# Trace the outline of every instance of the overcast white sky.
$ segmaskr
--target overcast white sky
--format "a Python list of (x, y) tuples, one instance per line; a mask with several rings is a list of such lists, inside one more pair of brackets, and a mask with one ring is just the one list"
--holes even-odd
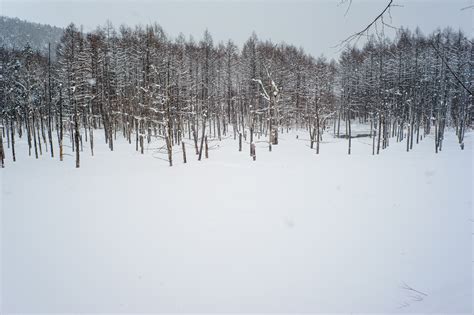
[[(71, 22), (84, 26), (84, 30), (91, 30), (108, 19), (117, 26), (123, 23), (131, 25), (158, 22), (170, 36), (176, 36), (181, 32), (186, 35), (193, 35), (196, 39), (200, 38), (204, 30), (208, 28), (216, 42), (230, 38), (240, 45), (255, 31), (260, 39), (271, 39), (275, 42), (284, 41), (302, 47), (308, 52), (315, 56), (323, 54), (330, 58), (338, 55), (337, 50), (332, 47), (355, 31), (363, 29), (385, 6), (388, 0), (353, 0), (349, 12), (344, 16), (348, 5), (339, 5), (340, 0), (285, 0), (209, 0), (205, 1), (199, 0), (158, 1), (144, 0), (131, 1), (117, 0), (0, 0), (0, 14), (7, 16), (64, 27)], [(392, 9), (392, 25), (397, 26), (420, 27), (423, 32), (428, 33), (439, 27), (451, 26), (455, 29), (463, 29), (471, 38), (474, 30), (472, 9), (460, 10), (473, 4), (473, 0), (395, 0), (395, 4), (402, 5)], [(385, 29), (388, 35), (393, 37), (393, 31)]]

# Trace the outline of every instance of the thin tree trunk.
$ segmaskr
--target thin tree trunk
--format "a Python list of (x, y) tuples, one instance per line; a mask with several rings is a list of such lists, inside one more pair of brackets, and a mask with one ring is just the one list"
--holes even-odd
[(316, 154), (319, 154), (320, 140), (320, 130), (319, 113), (316, 118)]
[(197, 133), (193, 125), (193, 136), (195, 149), (196, 155), (199, 155), (198, 140)]
[(62, 91), (60, 88), (60, 95), (59, 104), (60, 110), (59, 108), (60, 113), (59, 122), (59, 143), (60, 157), (60, 161), (63, 161), (63, 116), (62, 95)]
[(52, 116), (51, 109), (52, 105), (51, 84), (51, 46), (49, 42), (48, 44), (48, 137), (50, 145), (50, 149), (51, 157), (54, 158), (53, 142), (52, 133)]
[(90, 125), (89, 127), (89, 131), (90, 133), (89, 137), (90, 141), (91, 155), (94, 156), (94, 143), (93, 139), (94, 141), (93, 134), (93, 129)]
[(169, 133), (166, 138), (167, 151), (168, 155), (169, 165), (170, 167), (173, 166), (172, 153), (172, 145), (171, 140)]
[(239, 132), (239, 152), (242, 151), (242, 134), (243, 133)]
[(352, 139), (351, 132), (351, 120), (349, 115), (348, 120), (348, 132), (349, 136), (348, 147), (348, 153), (350, 156), (351, 152), (351, 137)]
[(183, 163), (187, 163), (186, 154), (186, 150), (184, 141), (181, 141), (183, 154)]
[(3, 143), (3, 129), (1, 133), (0, 131), (0, 160), (1, 168), (4, 168), (5, 166), (4, 162), (5, 158), (5, 155)]
[(76, 168), (79, 168), (80, 166), (80, 152), (79, 147), (80, 141), (79, 136), (80, 138), (79, 129), (79, 125), (77, 109), (77, 105), (75, 105), (74, 122), (75, 128), (74, 133), (75, 143), (76, 151), (75, 149), (76, 155)]
[(378, 125), (377, 143), (377, 155), (379, 154), (380, 150), (381, 133), (381, 114), (379, 114)]
[(10, 126), (11, 126), (10, 130), (11, 134), (11, 144), (12, 154), (13, 162), (17, 161), (16, 160), (15, 147), (15, 142), (14, 133), (15, 135), (14, 128), (15, 128), (13, 118), (10, 122)]
[(38, 153), (37, 140), (35, 124), (35, 115), (33, 112), (32, 123), (32, 124), (30, 128), (32, 133), (33, 133), (34, 148), (35, 152), (35, 158), (38, 159)]
[(256, 148), (255, 143), (252, 142), (250, 145), (251, 156), (252, 156), (254, 162), (256, 159)]
[(206, 123), (206, 119), (204, 117), (203, 121), (203, 125), (202, 132), (201, 142), (200, 146), (199, 151), (198, 161), (201, 161), (203, 148), (204, 144), (205, 132)]
[(372, 129), (371, 127), (372, 147), (372, 155), (375, 155), (375, 145), (376, 131), (375, 114), (374, 112), (372, 119), (372, 124), (371, 122)]

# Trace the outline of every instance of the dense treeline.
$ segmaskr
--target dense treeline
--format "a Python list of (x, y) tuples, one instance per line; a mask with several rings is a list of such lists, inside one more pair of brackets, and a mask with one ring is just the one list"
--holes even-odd
[(88, 143), (89, 151), (94, 154), (94, 133), (101, 132), (111, 151), (118, 133), (134, 144), (137, 151), (144, 152), (145, 144), (157, 140), (162, 143), (169, 165), (173, 164), (175, 153), (181, 150), (186, 161), (185, 138), (193, 144), (192, 151), (200, 159), (208, 156), (208, 141), (228, 136), (238, 139), (242, 151), (242, 137), (250, 144), (250, 153), (255, 157), (255, 140), (268, 141), (269, 150), (278, 143), (278, 134), (293, 128), (304, 128), (310, 131), (311, 145), (318, 152), (323, 132), (333, 129), (334, 135), (347, 137), (350, 155), (352, 137), (351, 122), (355, 120), (371, 125), (369, 136), (373, 138), (373, 155), (388, 145), (391, 138), (401, 141), (406, 138), (408, 150), (426, 134), (435, 134), (435, 151), (441, 150), (445, 127), (454, 126), (462, 148), (464, 134), (472, 120), (473, 44), (460, 32), (454, 32), (449, 29), (425, 37), (418, 31), (401, 30), (394, 41), (371, 38), (363, 48), (348, 48), (342, 52), (338, 63), (321, 57), (316, 59), (291, 45), (260, 41), (254, 33), (240, 49), (231, 41), (215, 44), (207, 30), (201, 40), (185, 39), (182, 35), (170, 40), (159, 25), (131, 28), (122, 25), (118, 31), (109, 24), (85, 35), (72, 24), (65, 29), (58, 47), (56, 60), (34, 51), (28, 46), (22, 50), (0, 49), (0, 102), (3, 145), (0, 149), (1, 160), (9, 150), (14, 161), (16, 137), (26, 137), (31, 155), (39, 156), (45, 152), (62, 160), (66, 141), (76, 156), (76, 167), (80, 166), (80, 155)]
[[(370, 122), (374, 140), (373, 150), (388, 147), (390, 137), (396, 137), (397, 141), (403, 140), (406, 134), (407, 151), (425, 135), (431, 133), (434, 127), (435, 153), (442, 149), (444, 131), (447, 126), (454, 126), (462, 149), (464, 147), (463, 140), (466, 128), (472, 123), (473, 106), (472, 89), (474, 52), (472, 43), (463, 33), (446, 29), (425, 37), (417, 29), (414, 34), (407, 30), (401, 30), (394, 42), (370, 40), (362, 49), (348, 49), (342, 53), (339, 64), (341, 91), (339, 112), (351, 118), (358, 117)], [(347, 119), (349, 126), (349, 136), (351, 119)]]

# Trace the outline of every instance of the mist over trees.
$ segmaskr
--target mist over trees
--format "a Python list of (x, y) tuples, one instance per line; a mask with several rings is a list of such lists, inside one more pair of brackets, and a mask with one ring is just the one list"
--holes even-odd
[(52, 53), (54, 58), (55, 52), (55, 48), (59, 41), (63, 33), (63, 29), (58, 27), (21, 20), (17, 18), (13, 18), (4, 16), (0, 16), (0, 47), (11, 49), (22, 50), (27, 44), (34, 50), (38, 50), (44, 55), (48, 55), (48, 44), (52, 45), (53, 48)]
[[(294, 128), (309, 130), (311, 146), (318, 154), (324, 150), (319, 144), (325, 132), (348, 139), (348, 154), (351, 154), (351, 139), (360, 136), (372, 137), (372, 154), (378, 154), (393, 141), (406, 141), (407, 152), (428, 134), (435, 136), (434, 153), (442, 150), (445, 129), (454, 126), (461, 148), (466, 129), (472, 126), (473, 43), (461, 32), (447, 28), (425, 36), (420, 31), (400, 30), (394, 40), (372, 37), (362, 48), (348, 47), (342, 52), (338, 61), (316, 58), (289, 44), (261, 40), (254, 33), (240, 48), (230, 40), (224, 43), (215, 43), (207, 30), (200, 39), (186, 38), (182, 35), (170, 39), (158, 24), (141, 27), (120, 26), (117, 30), (109, 23), (93, 32), (84, 34), (73, 23), (65, 29), (56, 49), (56, 58), (52, 58), (54, 47), (50, 46), (46, 53), (35, 50), (28, 44), (20, 50), (0, 43), (0, 103), (1, 135), (7, 143), (0, 150), (0, 156), (15, 159), (15, 141), (20, 137), (27, 137), (30, 156), (48, 155), (62, 160), (66, 142), (68, 152), (72, 150), (78, 168), (82, 154), (94, 154), (95, 133), (101, 133), (111, 151), (117, 136), (122, 136), (143, 155), (147, 143), (158, 140), (170, 166), (195, 154), (197, 159), (207, 158), (209, 143), (229, 136), (237, 140), (241, 151), (243, 141), (248, 143), (248, 152), (255, 158), (255, 141), (266, 141), (269, 149), (278, 144), (278, 135)], [(351, 127), (354, 123), (370, 125), (369, 135), (354, 134)], [(194, 144), (186, 149), (185, 139)]]

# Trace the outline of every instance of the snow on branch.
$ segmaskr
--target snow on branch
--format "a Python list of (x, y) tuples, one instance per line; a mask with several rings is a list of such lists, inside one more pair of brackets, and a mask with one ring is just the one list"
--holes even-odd
[(265, 88), (261, 80), (259, 79), (252, 79), (252, 81), (259, 83), (259, 84), (261, 87), (263, 91), (264, 92), (260, 94), (268, 101), (270, 101), (270, 97)]

